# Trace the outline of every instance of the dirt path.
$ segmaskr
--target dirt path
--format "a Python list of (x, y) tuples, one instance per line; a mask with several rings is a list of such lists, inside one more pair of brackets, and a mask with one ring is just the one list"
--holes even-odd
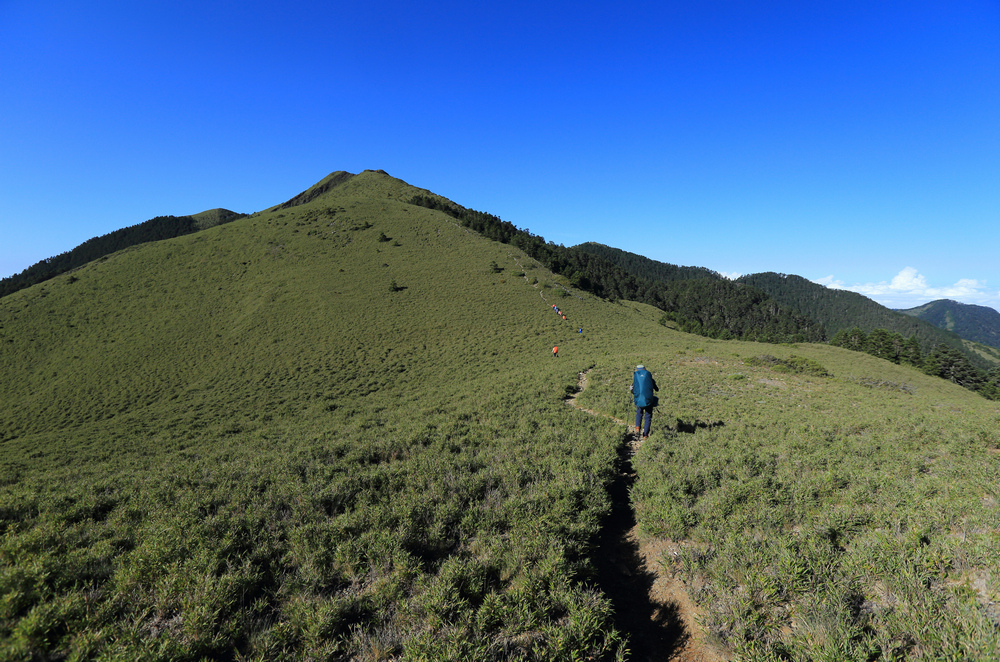
[[(617, 478), (610, 490), (613, 504), (611, 516), (601, 535), (595, 560), (599, 586), (611, 600), (614, 607), (616, 627), (629, 638), (630, 658), (636, 662), (722, 662), (730, 658), (708, 644), (697, 622), (700, 612), (688, 595), (683, 584), (665, 571), (660, 561), (663, 555), (675, 550), (676, 544), (668, 540), (657, 539), (643, 540), (638, 537), (635, 515), (629, 500), (630, 489), (635, 478), (631, 460), (641, 447), (641, 441), (630, 429), (623, 436), (619, 450)], [(603, 415), (576, 405), (576, 393), (566, 399), (569, 405), (593, 415)], [(587, 375), (580, 372), (577, 394), (587, 387)], [(628, 423), (608, 416), (624, 427)]]
[(568, 405), (580, 410), (596, 416), (603, 416), (612, 420), (618, 424), (625, 426), (626, 422), (614, 417), (601, 414), (593, 410), (584, 408), (580, 406), (576, 403), (577, 397), (579, 393), (586, 389), (588, 383), (587, 372), (580, 372), (578, 382), (577, 391), (569, 395), (565, 400)]

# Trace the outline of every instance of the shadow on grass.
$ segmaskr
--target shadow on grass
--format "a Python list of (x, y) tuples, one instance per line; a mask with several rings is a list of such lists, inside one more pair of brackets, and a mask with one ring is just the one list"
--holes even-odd
[(630, 432), (625, 435), (619, 449), (617, 478), (609, 490), (614, 504), (599, 539), (595, 562), (598, 586), (611, 600), (615, 614), (615, 624), (620, 633), (628, 637), (631, 661), (639, 662), (669, 660), (683, 648), (689, 637), (680, 618), (677, 605), (671, 602), (660, 604), (650, 594), (657, 576), (646, 569), (636, 540), (628, 534), (635, 527), (636, 521), (629, 499), (629, 491), (635, 477), (631, 461), (631, 443), (635, 440)]
[(715, 428), (722, 427), (725, 425), (723, 421), (713, 421), (709, 422), (698, 420), (688, 422), (678, 418), (676, 421), (676, 426), (675, 430), (680, 433), (685, 433), (692, 434), (701, 429), (706, 429), (710, 430)]

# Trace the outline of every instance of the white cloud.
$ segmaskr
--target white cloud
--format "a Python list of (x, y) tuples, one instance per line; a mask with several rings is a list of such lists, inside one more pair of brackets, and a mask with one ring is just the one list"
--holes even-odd
[(966, 303), (990, 306), (995, 308), (1000, 307), (1000, 292), (987, 290), (985, 281), (964, 278), (949, 286), (935, 286), (928, 283), (926, 278), (913, 267), (906, 267), (889, 281), (850, 285), (832, 275), (812, 281), (833, 289), (841, 289), (860, 293), (890, 308), (910, 308), (938, 299), (951, 299)]
[(832, 289), (846, 289), (843, 281), (835, 279), (835, 278), (832, 274), (821, 279), (815, 279), (813, 282), (823, 285)]
[(898, 292), (909, 292), (913, 293), (920, 292), (925, 292), (930, 290), (925, 278), (913, 267), (907, 267), (902, 270), (893, 278), (889, 287), (891, 291)]
[(735, 280), (743, 275), (742, 273), (738, 272), (725, 272), (723, 271), (718, 273), (725, 278), (731, 280)]

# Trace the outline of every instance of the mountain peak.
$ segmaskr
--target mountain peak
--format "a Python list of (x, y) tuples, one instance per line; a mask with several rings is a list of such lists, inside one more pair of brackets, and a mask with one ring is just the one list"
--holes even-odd
[(314, 185), (285, 202), (271, 208), (266, 211), (277, 211), (306, 204), (350, 182), (365, 188), (382, 187), (388, 186), (391, 188), (400, 186), (413, 189), (408, 183), (393, 177), (383, 170), (367, 169), (358, 174), (342, 171), (336, 171), (331, 173)]
[(285, 202), (278, 205), (275, 209), (285, 209), (305, 204), (350, 180), (356, 176), (354, 174), (344, 171), (335, 171), (324, 178), (309, 188)]

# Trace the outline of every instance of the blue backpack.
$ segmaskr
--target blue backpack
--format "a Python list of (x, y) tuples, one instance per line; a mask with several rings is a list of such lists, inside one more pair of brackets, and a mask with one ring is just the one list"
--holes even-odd
[(633, 392), (636, 406), (641, 407), (655, 406), (657, 399), (654, 395), (653, 380), (651, 373), (645, 370), (638, 370), (634, 373), (633, 386)]

